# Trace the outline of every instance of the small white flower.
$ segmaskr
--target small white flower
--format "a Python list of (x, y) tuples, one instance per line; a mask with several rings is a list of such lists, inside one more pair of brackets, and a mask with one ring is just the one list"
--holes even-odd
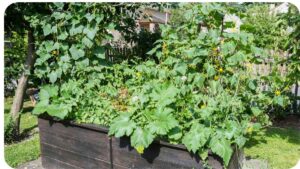
[(133, 96), (132, 98), (132, 102), (134, 102), (138, 101), (139, 97), (137, 96)]
[(198, 93), (198, 91), (194, 91), (191, 93), (196, 94)]
[(182, 76), (181, 79), (182, 81), (186, 81), (187, 79), (187, 77), (186, 76)]

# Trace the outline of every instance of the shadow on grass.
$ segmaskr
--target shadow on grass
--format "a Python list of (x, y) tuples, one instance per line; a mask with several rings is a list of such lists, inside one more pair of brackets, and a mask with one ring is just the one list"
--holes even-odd
[(36, 126), (38, 125), (35, 125), (29, 128), (24, 129), (20, 134), (16, 140), (17, 141), (21, 141), (35, 134), (36, 133), (31, 131), (33, 130), (38, 127)]
[(273, 127), (269, 127), (271, 128), (267, 128), (263, 133), (258, 135), (254, 135), (246, 144), (245, 147), (248, 148), (255, 146), (262, 143), (267, 144), (267, 142), (266, 137), (271, 138), (278, 138), (286, 140), (290, 143), (295, 144), (300, 146), (300, 133), (298, 129), (292, 128), (287, 128)]
[(18, 143), (23, 141), (29, 138), (35, 134), (36, 133), (38, 132), (33, 132), (34, 129), (37, 128), (37, 125), (35, 125), (29, 128), (24, 129), (19, 135), (15, 136), (14, 135), (12, 140), (5, 143), (5, 144), (9, 144), (7, 145)]
[(248, 148), (252, 147), (258, 144), (265, 143), (267, 143), (266, 139), (262, 136), (265, 136), (262, 134), (256, 134), (252, 136), (249, 140), (249, 141), (246, 142), (245, 147)]
[(278, 137), (282, 139), (285, 139), (290, 143), (296, 144), (300, 146), (300, 133), (298, 129), (292, 128), (291, 127), (285, 128), (275, 127), (273, 127), (267, 130), (266, 134), (267, 137), (271, 137), (273, 138)]
[(23, 113), (27, 113), (32, 112), (32, 111), (34, 107), (32, 106), (28, 106), (30, 107), (24, 107), (22, 111)]

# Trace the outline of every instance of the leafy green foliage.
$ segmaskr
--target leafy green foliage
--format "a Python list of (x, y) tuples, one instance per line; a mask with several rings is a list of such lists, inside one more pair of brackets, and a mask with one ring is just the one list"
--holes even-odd
[(186, 145), (188, 150), (194, 152), (195, 154), (198, 149), (199, 151), (199, 148), (203, 147), (208, 140), (209, 139), (211, 130), (202, 125), (198, 123), (193, 124), (193, 125), (188, 133), (184, 135), (183, 139), (182, 140), (183, 144), (185, 144)]
[(109, 135), (115, 135), (116, 137), (120, 137), (126, 135), (126, 136), (130, 136), (133, 131), (136, 127), (136, 124), (130, 120), (130, 116), (127, 114), (123, 114), (121, 115), (115, 119), (114, 118), (114, 122), (111, 124), (109, 132)]
[(213, 137), (210, 142), (211, 150), (218, 155), (223, 158), (224, 161), (226, 166), (228, 165), (229, 161), (231, 158), (231, 156), (233, 152), (230, 145), (231, 145), (229, 141), (223, 138), (221, 138)]
[(15, 137), (14, 136), (13, 129), (14, 131), (13, 124), (14, 126), (11, 116), (7, 117), (9, 118), (5, 118), (4, 129), (4, 141), (5, 143), (9, 143), (13, 141), (14, 141)]
[(152, 114), (150, 115), (152, 116), (147, 127), (148, 127), (151, 133), (159, 135), (166, 135), (169, 131), (170, 130), (177, 126), (178, 124), (177, 120), (175, 119), (171, 113), (172, 111), (173, 110), (167, 108), (163, 110), (159, 109)]
[(15, 83), (18, 79), (24, 69), (23, 68), (23, 64), (25, 60), (26, 53), (26, 49), (25, 47), (27, 43), (27, 40), (24, 35), (16, 32), (12, 32), (8, 33), (5, 33), (5, 40), (4, 61), (4, 75), (5, 73), (4, 80), (4, 87), (5, 94), (6, 96), (11, 95), (12, 95), (16, 87)]
[(139, 147), (139, 146), (143, 147), (147, 147), (152, 143), (154, 139), (154, 135), (152, 133), (147, 130), (140, 127), (137, 127), (133, 133), (131, 137), (131, 145), (135, 147)]
[[(35, 27), (44, 38), (39, 44), (37, 52), (36, 74), (41, 77), (48, 78), (49, 85), (42, 88), (40, 94), (41, 100), (36, 106), (33, 113), (38, 115), (45, 113), (58, 118), (74, 120), (78, 122), (102, 124), (110, 127), (109, 134), (117, 137), (130, 136), (131, 144), (140, 154), (156, 139), (163, 139), (175, 144), (184, 144), (188, 150), (205, 158), (209, 149), (221, 157), (227, 166), (233, 152), (231, 147), (236, 145), (241, 148), (252, 134), (265, 126), (269, 125), (269, 118), (267, 112), (273, 105), (286, 106), (285, 98), (278, 90), (282, 83), (279, 75), (274, 73), (267, 75), (255, 75), (250, 65), (260, 63), (267, 53), (254, 42), (254, 35), (245, 30), (229, 32), (224, 32), (224, 26), (229, 27), (233, 24), (224, 24), (224, 16), (235, 12), (230, 5), (223, 3), (207, 3), (184, 6), (185, 12), (184, 17), (186, 21), (179, 26), (161, 25), (161, 38), (155, 42), (155, 47), (147, 53), (152, 56), (142, 62), (138, 60), (126, 60), (116, 63), (107, 58), (105, 51), (109, 46), (108, 42), (113, 38), (110, 31), (114, 29), (127, 34), (133, 17), (126, 14), (134, 13), (134, 8), (121, 3), (117, 7), (105, 3), (100, 5), (93, 3), (58, 4), (51, 5), (52, 13), (48, 16), (40, 16), (39, 22), (32, 22)], [(269, 91), (263, 91), (260, 86), (263, 82), (271, 87)], [(132, 11), (123, 15), (119, 13), (122, 9)], [(67, 11), (61, 11), (65, 7), (69, 7)]]

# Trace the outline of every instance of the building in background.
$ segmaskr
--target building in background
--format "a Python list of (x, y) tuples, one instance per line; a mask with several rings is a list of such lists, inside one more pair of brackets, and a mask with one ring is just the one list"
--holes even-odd
[(151, 32), (154, 32), (158, 30), (159, 26), (159, 24), (166, 24), (169, 22), (170, 18), (170, 13), (168, 12), (161, 12), (157, 10), (148, 8), (147, 8), (145, 9), (144, 9), (140, 18), (137, 22), (138, 26), (138, 28), (143, 29), (145, 29)]

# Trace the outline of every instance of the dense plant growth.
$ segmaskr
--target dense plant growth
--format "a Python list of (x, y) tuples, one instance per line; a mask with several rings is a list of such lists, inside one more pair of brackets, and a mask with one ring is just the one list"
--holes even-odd
[(5, 96), (11, 95), (15, 89), (16, 87), (17, 80), (23, 70), (23, 63), (25, 59), (24, 59), (26, 55), (26, 49), (24, 44), (28, 43), (27, 42), (26, 39), (24, 35), (16, 32), (9, 32), (11, 33), (6, 33), (5, 44), (5, 53), (4, 62), (5, 66), (4, 70), (5, 76), (4, 81), (5, 87), (4, 92), (5, 90)]
[(11, 117), (8, 117), (6, 122), (4, 124), (4, 141), (5, 143), (9, 143), (13, 141), (15, 138), (14, 139), (13, 129), (13, 125)]
[[(225, 32), (225, 28), (233, 28), (235, 23), (223, 21), (224, 16), (235, 11), (230, 5), (217, 3), (195, 4), (186, 10), (184, 14), (185, 22), (179, 26), (161, 25), (161, 39), (155, 42), (155, 47), (147, 53), (155, 56), (155, 59), (149, 59), (136, 64), (125, 60), (121, 63), (113, 64), (106, 59), (105, 50), (112, 37), (108, 30), (116, 29), (123, 33), (133, 30), (132, 23), (134, 19), (136, 6), (131, 4), (81, 3), (66, 4), (58, 3), (51, 6), (51, 15), (33, 16), (29, 18), (37, 34), (44, 37), (38, 45), (35, 72), (39, 77), (47, 78), (49, 83), (42, 87), (39, 95), (41, 100), (36, 106), (33, 113), (39, 115), (45, 113), (56, 118), (72, 120), (79, 122), (101, 124), (109, 127), (109, 134), (117, 137), (129, 136), (133, 147), (141, 154), (155, 139), (165, 140), (175, 144), (184, 144), (190, 152), (200, 155), (201, 159), (206, 159), (209, 149), (224, 159), (224, 164), (228, 165), (234, 146), (241, 148), (254, 131), (258, 131), (263, 127), (270, 124), (267, 112), (271, 105), (285, 106), (288, 102), (283, 94), (280, 83), (274, 83), (274, 74), (259, 76), (254, 73), (252, 65), (260, 62), (267, 57), (267, 53), (255, 44), (253, 35), (245, 30), (232, 29), (232, 32)], [(260, 86), (261, 82), (269, 84), (269, 90), (264, 92)]]

